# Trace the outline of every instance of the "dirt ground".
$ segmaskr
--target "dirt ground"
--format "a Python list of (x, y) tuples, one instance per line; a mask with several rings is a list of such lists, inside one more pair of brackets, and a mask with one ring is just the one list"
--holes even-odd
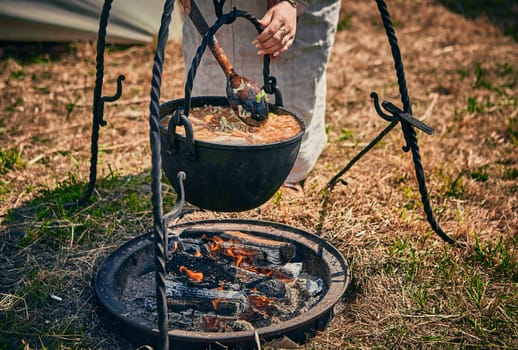
[[(435, 218), (446, 233), (467, 246), (463, 249), (447, 245), (432, 231), (424, 216), (411, 154), (403, 152), (404, 140), (399, 125), (349, 171), (324, 202), (321, 190), (336, 173), (388, 124), (375, 113), (370, 94), (374, 90), (383, 99), (401, 105), (393, 61), (375, 2), (343, 1), (341, 19), (329, 67), (327, 115), (329, 143), (305, 184), (306, 197), (291, 199), (276, 195), (259, 209), (240, 213), (197, 212), (183, 217), (183, 221), (211, 218), (247, 218), (281, 222), (318, 234), (336, 246), (349, 262), (353, 279), (328, 328), (309, 340), (301, 349), (386, 348), (518, 348), (518, 236), (518, 151), (518, 43), (499, 28), (497, 18), (482, 15), (471, 20), (433, 0), (388, 2), (401, 49), (414, 115), (435, 129), (434, 135), (417, 134)], [(63, 200), (80, 196), (88, 181), (93, 89), (95, 82), (95, 43), (81, 42), (68, 45), (41, 46), (29, 57), (14, 57), (5, 45), (0, 70), (0, 204), (0, 271), (0, 349), (120, 349), (129, 348), (97, 301), (91, 282), (104, 258), (120, 244), (151, 229), (150, 192), (149, 102), (154, 46), (111, 47), (106, 53), (104, 95), (114, 94), (118, 74), (125, 74), (122, 99), (105, 105), (106, 127), (101, 128), (98, 185), (91, 202), (79, 211), (63, 209)], [(163, 102), (182, 97), (184, 72), (179, 43), (168, 43), (161, 96)], [(166, 206), (174, 202), (174, 192), (166, 186)]]

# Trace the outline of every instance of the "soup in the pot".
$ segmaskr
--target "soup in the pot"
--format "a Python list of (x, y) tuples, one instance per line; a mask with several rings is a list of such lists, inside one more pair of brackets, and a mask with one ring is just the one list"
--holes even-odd
[[(191, 109), (189, 117), (193, 128), (195, 140), (223, 144), (245, 145), (248, 144), (266, 144), (278, 142), (289, 139), (300, 133), (301, 129), (301, 125), (295, 117), (289, 114), (276, 114), (270, 112), (266, 121), (257, 126), (249, 126), (239, 119), (234, 113), (230, 107), (214, 106), (205, 106), (201, 107), (195, 107)], [(167, 128), (171, 117), (162, 118), (161, 123), (163, 127)], [(185, 136), (185, 131), (183, 126), (176, 126), (176, 133)]]

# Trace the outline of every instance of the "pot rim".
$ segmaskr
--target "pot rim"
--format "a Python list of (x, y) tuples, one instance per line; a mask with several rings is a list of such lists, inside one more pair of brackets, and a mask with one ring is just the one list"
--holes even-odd
[[(282, 106), (278, 106), (270, 103), (267, 105), (274, 110), (280, 110), (287, 114), (293, 116), (298, 123), (301, 129), (295, 136), (279, 141), (263, 144), (234, 144), (211, 142), (196, 139), (194, 134), (194, 141), (199, 146), (210, 148), (234, 150), (266, 149), (277, 148), (281, 145), (287, 145), (298, 142), (302, 138), (305, 133), (306, 127), (304, 121), (299, 116), (294, 113), (289, 111)], [(170, 100), (160, 105), (160, 121), (173, 114), (176, 109), (183, 106), (185, 99)], [(212, 100), (216, 101), (216, 106), (229, 106), (227, 98), (222, 96), (199, 96), (191, 98), (191, 102), (198, 102), (208, 100)], [(161, 136), (167, 136), (168, 132), (168, 128), (159, 123)], [(175, 138), (185, 143), (186, 137), (175, 132)], [(175, 104), (178, 104), (179, 106), (166, 113), (161, 112)]]

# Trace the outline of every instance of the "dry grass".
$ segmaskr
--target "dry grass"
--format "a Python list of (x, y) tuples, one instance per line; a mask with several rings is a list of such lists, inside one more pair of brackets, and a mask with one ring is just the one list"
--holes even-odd
[[(397, 104), (399, 99), (392, 59), (374, 2), (343, 1), (342, 22), (329, 68), (328, 123), (330, 143), (306, 183), (306, 199), (287, 200), (278, 195), (259, 210), (230, 214), (208, 212), (191, 214), (182, 220), (222, 217), (254, 218), (281, 222), (318, 233), (338, 247), (350, 263), (354, 278), (329, 327), (300, 348), (307, 349), (384, 348), (518, 348), (517, 182), (518, 110), (518, 44), (484, 18), (469, 20), (430, 0), (414, 1), (397, 0), (389, 3), (403, 55), (414, 114), (436, 129), (434, 136), (418, 135), (432, 203), (440, 226), (454, 238), (467, 244), (467, 249), (454, 248), (441, 242), (424, 219), (410, 154), (400, 151), (404, 141), (398, 127), (346, 174), (347, 185), (336, 185), (323, 212), (321, 190), (332, 176), (387, 124), (375, 114), (369, 95), (372, 90)], [(117, 75), (126, 74), (122, 100), (105, 107), (107, 126), (101, 130), (99, 184), (90, 205), (77, 211), (63, 210), (63, 203), (80, 196), (88, 177), (92, 94), (95, 76), (95, 45), (77, 42), (73, 50), (54, 59), (43, 55), (29, 61), (6, 57), (2, 61), (0, 87), (1, 214), (5, 220), (0, 228), (0, 348), (119, 349), (128, 348), (97, 303), (90, 284), (98, 265), (117, 245), (151, 229), (149, 177), (150, 159), (147, 122), (153, 46), (133, 47), (106, 53), (104, 95), (113, 94)], [(181, 98), (184, 73), (178, 44), (169, 44), (164, 68), (162, 100)], [(168, 188), (165, 205), (171, 207), (173, 192)]]

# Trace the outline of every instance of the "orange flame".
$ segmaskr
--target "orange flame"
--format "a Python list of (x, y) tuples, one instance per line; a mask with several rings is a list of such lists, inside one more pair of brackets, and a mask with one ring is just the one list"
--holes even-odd
[(250, 258), (251, 257), (255, 255), (256, 253), (255, 251), (247, 250), (239, 248), (239, 247), (232, 246), (230, 247), (225, 249), (220, 252), (225, 255), (234, 259), (235, 261), (235, 265), (239, 268), (244, 261), (249, 262)]
[[(214, 310), (217, 310), (219, 304), (222, 299), (220, 298), (216, 298), (212, 300), (211, 301), (211, 302), (213, 306)], [(217, 290), (224, 290), (225, 281), (221, 281), (220, 284), (220, 286), (215, 289)]]
[(211, 302), (215, 311), (216, 309), (217, 311), (219, 303), (221, 300), (221, 298), (216, 298), (212, 300), (211, 301)]
[(212, 255), (216, 253), (219, 250), (220, 246), (220, 245), (223, 241), (220, 237), (216, 236), (212, 236), (214, 237), (210, 237), (211, 242), (209, 242), (209, 250), (211, 254)]
[(275, 300), (274, 298), (269, 298), (263, 295), (248, 295), (248, 297), (250, 301), (255, 308), (263, 308), (268, 306), (272, 304)]
[(236, 257), (235, 264), (238, 268), (240, 266), (243, 259), (244, 258), (243, 255), (239, 255)]
[(267, 268), (257, 267), (251, 266), (251, 267), (244, 268), (249, 271), (279, 280), (283, 282), (288, 283), (293, 281), (293, 278), (290, 277), (283, 273), (283, 272)]
[(210, 238), (215, 242), (220, 243), (224, 242), (223, 241), (223, 239), (221, 237), (217, 236), (214, 236)]
[(195, 257), (201, 257), (202, 255), (200, 251), (198, 250), (196, 250), (194, 254)]
[(201, 282), (203, 279), (203, 273), (201, 272), (192, 271), (184, 266), (180, 266), (179, 269), (179, 270), (181, 273), (185, 273), (191, 282)]

